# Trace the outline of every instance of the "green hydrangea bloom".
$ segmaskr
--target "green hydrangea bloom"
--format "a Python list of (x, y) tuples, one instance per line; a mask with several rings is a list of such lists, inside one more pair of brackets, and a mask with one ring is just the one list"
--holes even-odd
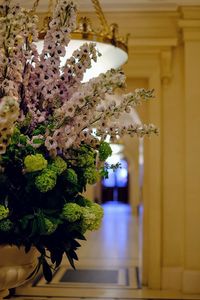
[(99, 157), (100, 161), (105, 161), (108, 157), (112, 155), (112, 150), (110, 145), (106, 142), (102, 142), (99, 147)]
[(93, 154), (87, 153), (83, 153), (85, 154), (80, 154), (78, 157), (77, 163), (79, 167), (89, 167), (94, 166), (95, 162), (95, 158)]
[(0, 221), (0, 231), (7, 232), (8, 232), (13, 228), (14, 224), (8, 219)]
[(48, 218), (44, 218), (45, 224), (46, 234), (49, 235), (56, 231), (58, 225), (54, 223), (49, 219)]
[(94, 184), (100, 179), (100, 175), (98, 171), (94, 168), (89, 168), (85, 170), (84, 175), (84, 176), (89, 184)]
[(9, 209), (4, 206), (5, 205), (0, 205), (0, 220), (7, 218), (9, 214)]
[(25, 168), (27, 172), (33, 172), (42, 170), (46, 168), (47, 166), (47, 161), (43, 156), (42, 154), (36, 154), (34, 155), (29, 155), (25, 157), (24, 162)]
[(92, 230), (93, 226), (93, 225), (95, 222), (95, 214), (91, 212), (91, 210), (87, 207), (83, 207), (82, 210), (82, 231), (83, 235), (87, 230)]
[(51, 190), (55, 187), (57, 179), (57, 175), (56, 174), (53, 170), (49, 169), (45, 169), (41, 174), (37, 176), (35, 180), (35, 184), (39, 191), (43, 193), (47, 192), (47, 191)]
[(74, 222), (80, 219), (82, 215), (82, 206), (81, 208), (78, 204), (74, 203), (68, 203), (64, 205), (62, 212), (62, 217), (66, 219), (66, 220), (70, 222)]
[(83, 219), (82, 223), (83, 233), (84, 233), (88, 230), (92, 231), (100, 228), (101, 222), (104, 214), (103, 210), (101, 206), (95, 203), (88, 207), (83, 207), (82, 210), (83, 211), (82, 214)]
[(78, 178), (76, 173), (73, 169), (69, 168), (71, 169), (67, 169), (66, 174), (65, 173), (66, 178), (69, 182), (73, 184), (77, 184), (78, 180)]
[(54, 161), (51, 165), (50, 167), (51, 169), (52, 170), (58, 175), (62, 174), (66, 169), (67, 167), (67, 163), (59, 156), (57, 156)]

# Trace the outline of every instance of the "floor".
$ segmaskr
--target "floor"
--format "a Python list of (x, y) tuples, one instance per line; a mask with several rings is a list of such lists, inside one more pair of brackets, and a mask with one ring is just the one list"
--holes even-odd
[(10, 300), (46, 300), (50, 298), (54, 300), (62, 299), (71, 300), (78, 300), (82, 299), (89, 300), (106, 300), (149, 299), (200, 299), (198, 296), (187, 297), (175, 292), (165, 292), (140, 289), (140, 267), (139, 269), (140, 261), (139, 251), (140, 245), (140, 239), (139, 235), (140, 229), (138, 218), (132, 215), (130, 207), (128, 205), (111, 202), (104, 205), (105, 214), (101, 229), (97, 232), (93, 232), (87, 236), (87, 242), (83, 242), (78, 254), (80, 260), (76, 265), (78, 271), (72, 271), (67, 261), (63, 261), (62, 265), (55, 275), (51, 284), (47, 284), (43, 278), (38, 278), (34, 284), (29, 284), (16, 290), (16, 295)]

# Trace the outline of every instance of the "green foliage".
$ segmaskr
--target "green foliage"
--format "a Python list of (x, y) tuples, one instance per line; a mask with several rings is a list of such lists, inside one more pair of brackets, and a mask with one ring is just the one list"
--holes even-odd
[(88, 184), (94, 184), (100, 179), (100, 175), (98, 171), (97, 172), (96, 168), (92, 167), (94, 168), (87, 168), (85, 171), (84, 175), (86, 179)]
[(39, 125), (32, 133), (33, 136), (39, 136), (37, 135), (45, 134), (46, 128), (46, 126), (44, 125)]
[(96, 164), (96, 152), (91, 147), (84, 145), (82, 145), (78, 151), (77, 161), (77, 165), (80, 167), (85, 167), (83, 168), (92, 167)]
[(103, 143), (102, 141), (99, 147), (99, 157), (100, 161), (105, 161), (108, 157), (112, 155), (112, 151), (111, 147), (108, 143), (104, 141)]
[[(48, 156), (43, 144), (39, 143), (36, 148), (33, 147), (22, 132), (25, 129), (21, 128), (15, 130), (10, 143), (5, 154), (1, 155), (0, 166), (3, 170), (0, 174), (0, 244), (12, 243), (18, 246), (24, 245), (27, 252), (34, 245), (41, 254), (38, 265), (33, 274), (37, 272), (41, 265), (45, 277), (47, 281), (51, 280), (53, 270), (59, 266), (64, 255), (67, 257), (72, 267), (75, 268), (74, 260), (78, 259), (76, 251), (80, 246), (77, 240), (85, 240), (84, 233), (88, 230), (94, 230), (98, 228), (103, 215), (102, 209), (98, 210), (96, 204), (80, 195), (85, 189), (87, 184), (93, 184), (101, 177), (96, 166), (96, 162), (97, 152), (90, 146), (84, 144), (77, 148), (73, 148), (69, 149), (70, 160), (59, 156), (53, 158)], [(37, 138), (46, 127), (40, 126), (33, 131), (33, 135)], [(47, 255), (46, 251), (50, 252), (50, 260)], [(38, 141), (33, 140), (34, 143)]]
[(8, 166), (12, 162), (17, 168), (22, 167), (24, 159), (27, 155), (34, 154), (35, 154), (35, 150), (32, 145), (28, 144), (27, 136), (21, 133), (18, 128), (15, 128), (14, 132), (11, 138), (10, 142), (8, 146), (5, 154), (1, 156), (2, 167), (3, 166), (4, 167)]
[(76, 173), (73, 169), (69, 168), (65, 173), (66, 180), (72, 184), (75, 184), (76, 185), (78, 181), (78, 177)]
[(119, 167), (120, 169), (121, 164), (119, 163), (109, 165), (108, 163), (105, 163), (103, 167), (99, 170), (99, 172), (101, 176), (101, 177), (108, 178), (109, 176), (109, 170), (112, 170), (114, 173)]
[(81, 195), (79, 195), (75, 198), (77, 199), (75, 200), (78, 205), (85, 207), (85, 206), (89, 206), (89, 207), (94, 203), (92, 201), (86, 198)]

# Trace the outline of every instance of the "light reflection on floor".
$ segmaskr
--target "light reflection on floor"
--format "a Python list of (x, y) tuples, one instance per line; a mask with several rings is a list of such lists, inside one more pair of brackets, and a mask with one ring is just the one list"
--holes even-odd
[(138, 222), (136, 217), (133, 217), (130, 206), (130, 205), (112, 201), (114, 202), (109, 202), (103, 205), (104, 211), (104, 216), (102, 225), (99, 231), (90, 233), (87, 238), (88, 240), (82, 248), (79, 255), (81, 260), (81, 257), (85, 257), (85, 258), (89, 256), (94, 258), (106, 260), (109, 259), (113, 259), (117, 260), (116, 263), (122, 265), (124, 260), (134, 259), (134, 265), (138, 259)]
[(101, 236), (103, 245), (103, 251), (108, 252), (113, 254), (119, 258), (126, 258), (131, 256), (135, 253), (131, 253), (133, 250), (133, 245), (131, 245), (137, 232), (134, 232), (134, 222), (133, 217), (131, 213), (131, 209), (129, 205), (116, 202), (110, 202), (104, 205), (103, 204), (105, 216), (104, 217), (102, 227), (100, 231)]

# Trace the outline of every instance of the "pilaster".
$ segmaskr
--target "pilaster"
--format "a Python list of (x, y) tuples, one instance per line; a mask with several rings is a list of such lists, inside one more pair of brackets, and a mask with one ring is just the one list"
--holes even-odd
[(184, 258), (183, 287), (183, 291), (189, 293), (200, 293), (199, 279), (200, 277), (200, 244), (198, 236), (196, 236), (196, 231), (200, 226), (200, 221), (199, 217), (200, 213), (200, 204), (199, 200), (200, 190), (199, 180), (200, 176), (200, 162), (199, 158), (200, 148), (199, 130), (200, 122), (200, 101), (200, 49), (200, 10), (194, 11), (187, 8), (181, 12), (185, 18), (178, 23), (183, 33), (184, 48), (185, 84), (185, 223), (185, 236), (184, 247), (185, 251)]

